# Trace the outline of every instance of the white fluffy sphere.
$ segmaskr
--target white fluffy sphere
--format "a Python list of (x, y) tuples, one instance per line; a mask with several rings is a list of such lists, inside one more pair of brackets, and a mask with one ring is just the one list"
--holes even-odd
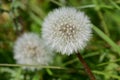
[(83, 12), (79, 11), (78, 11), (74, 8), (65, 7), (57, 9), (56, 9), (49, 13), (47, 17), (46, 17), (42, 26), (43, 26), (42, 32), (42, 36), (45, 41), (47, 46), (51, 47), (51, 49), (56, 50), (54, 51), (61, 52), (62, 54), (66, 54), (69, 55), (73, 53), (79, 51), (77, 50), (82, 50), (86, 45), (88, 41), (89, 41), (92, 34), (91, 35), (92, 30), (91, 27), (91, 23), (89, 19)]
[[(53, 55), (49, 50), (45, 48), (44, 43), (39, 37), (37, 34), (31, 33), (24, 33), (23, 35), (19, 37), (15, 43), (14, 48), (14, 57), (16, 60), (18, 64), (22, 64), (37, 65), (48, 65), (51, 61), (52, 63), (52, 59)], [(35, 69), (31, 67), (27, 68), (29, 67), (25, 67), (23, 68), (33, 69)]]

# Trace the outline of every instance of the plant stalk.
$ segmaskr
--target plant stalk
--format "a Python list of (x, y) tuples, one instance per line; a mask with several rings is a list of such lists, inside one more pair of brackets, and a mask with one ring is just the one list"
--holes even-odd
[(91, 70), (83, 58), (79, 52), (76, 54), (80, 61), (84, 67), (84, 68), (90, 79), (91, 80), (96, 80)]

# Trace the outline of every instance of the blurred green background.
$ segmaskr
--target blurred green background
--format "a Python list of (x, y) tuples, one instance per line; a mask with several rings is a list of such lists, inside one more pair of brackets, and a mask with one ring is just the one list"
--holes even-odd
[[(44, 68), (41, 70), (30, 71), (26, 70), (22, 70), (21, 67), (13, 66), (16, 62), (13, 58), (13, 48), (14, 42), (18, 36), (24, 32), (34, 32), (40, 35), (41, 37), (41, 26), (44, 19), (50, 11), (56, 8), (64, 6), (70, 6), (74, 7), (79, 10), (83, 11), (90, 17), (91, 21), (93, 24), (93, 37), (86, 48), (82, 51), (80, 51), (85, 60), (88, 64), (92, 70), (97, 80), (120, 80), (120, 0), (0, 0), (0, 80), (89, 80), (89, 79), (83, 68), (82, 64), (81, 64), (76, 56), (76, 55), (67, 56), (58, 54), (56, 55), (52, 65), (55, 66), (61, 67), (60, 69), (52, 68)], [(66, 69), (61, 69), (64, 68)]]

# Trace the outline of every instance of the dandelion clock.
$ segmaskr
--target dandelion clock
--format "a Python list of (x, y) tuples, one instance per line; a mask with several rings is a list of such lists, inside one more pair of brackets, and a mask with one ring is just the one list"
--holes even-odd
[(89, 19), (85, 14), (84, 12), (79, 11), (74, 8), (68, 7), (61, 7), (63, 8), (59, 8), (54, 10), (48, 14), (48, 15), (45, 19), (42, 26), (43, 27), (42, 30), (42, 37), (44, 40), (46, 45), (50, 47), (53, 50), (61, 53), (62, 54), (70, 55), (74, 53), (76, 53), (79, 59), (83, 65), (85, 69), (91, 80), (95, 80), (95, 78), (92, 73), (90, 69), (82, 57), (81, 54), (77, 54), (80, 53), (77, 51), (82, 50), (83, 50), (87, 44), (90, 39), (92, 35), (91, 23)]
[(61, 52), (61, 54), (65, 54), (69, 55), (73, 53), (79, 51), (77, 50), (82, 50), (84, 48), (91, 37), (91, 24), (89, 18), (82, 12), (75, 10), (77, 9), (71, 8), (66, 7), (68, 8), (63, 7), (65, 8), (55, 9), (52, 13), (51, 11), (45, 19), (43, 25), (43, 30), (42, 34), (44, 41), (45, 39), (46, 45), (50, 46), (52, 50), (54, 50), (58, 52)]
[[(39, 37), (37, 34), (31, 33), (25, 33), (17, 39), (14, 46), (14, 57), (16, 60), (18, 64), (23, 64), (38, 65), (49, 65), (47, 64), (51, 63), (53, 55), (51, 53), (46, 47), (45, 49), (44, 43)], [(31, 69), (35, 69), (31, 67), (32, 68), (24, 67), (24, 68)]]

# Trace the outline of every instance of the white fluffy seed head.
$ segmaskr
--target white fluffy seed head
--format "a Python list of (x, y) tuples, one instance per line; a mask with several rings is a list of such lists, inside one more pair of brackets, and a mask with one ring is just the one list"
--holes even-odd
[[(14, 57), (16, 60), (18, 64), (22, 64), (37, 65), (42, 65), (40, 66), (44, 65), (47, 65), (52, 62), (52, 59), (53, 55), (50, 50), (49, 51), (46, 47), (45, 49), (44, 43), (39, 37), (37, 34), (31, 33), (24, 33), (23, 35), (19, 37), (15, 43), (14, 48)], [(23, 67), (23, 68), (27, 69), (25, 68), (33, 70), (36, 68), (30, 67)]]
[(79, 11), (78, 11), (74, 8), (65, 7), (57, 9), (56, 9), (49, 13), (47, 17), (46, 17), (44, 22), (42, 26), (43, 26), (42, 32), (42, 36), (45, 41), (46, 41), (46, 45), (52, 47), (50, 48), (56, 51), (63, 53), (61, 54), (65, 54), (69, 55), (73, 53), (79, 51), (77, 50), (82, 50), (86, 45), (88, 41), (89, 41), (92, 34), (90, 33), (92, 32), (91, 27), (91, 23), (89, 19), (83, 12)]

